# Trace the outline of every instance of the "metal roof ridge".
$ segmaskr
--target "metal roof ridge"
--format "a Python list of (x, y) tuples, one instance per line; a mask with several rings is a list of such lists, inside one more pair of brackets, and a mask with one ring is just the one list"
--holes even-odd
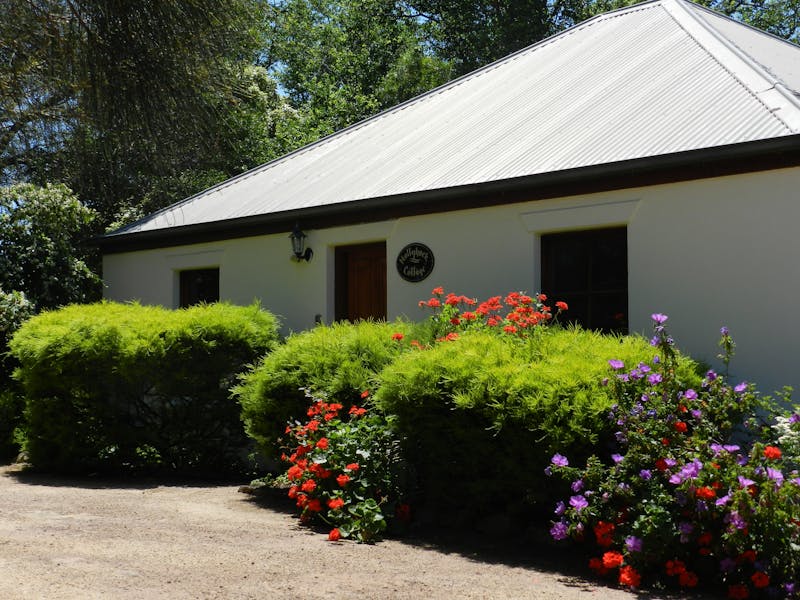
[[(745, 25), (729, 17), (688, 0), (655, 0), (663, 6), (677, 23), (719, 64), (747, 89), (777, 119), (794, 133), (800, 132), (800, 101), (786, 85), (751, 56), (713, 26), (694, 12), (697, 8), (729, 20), (740, 26)], [(721, 50), (734, 56), (746, 69), (737, 68), (719, 55)], [(762, 87), (757, 83), (766, 83), (769, 87)], [(776, 41), (786, 41), (776, 37)]]

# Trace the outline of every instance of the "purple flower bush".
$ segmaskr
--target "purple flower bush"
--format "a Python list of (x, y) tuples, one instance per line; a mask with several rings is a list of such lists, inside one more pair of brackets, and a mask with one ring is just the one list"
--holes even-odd
[(612, 448), (588, 458), (584, 467), (570, 466), (568, 458), (556, 453), (547, 471), (568, 481), (576, 494), (557, 504), (551, 534), (554, 539), (580, 541), (598, 553), (588, 563), (596, 574), (615, 578), (622, 586), (635, 587), (644, 584), (686, 588), (699, 586), (726, 593), (729, 598), (800, 598), (800, 485), (796, 453), (782, 452), (779, 440), (800, 440), (800, 419), (795, 412), (778, 418), (774, 427), (766, 425), (778, 414), (781, 403), (759, 396), (749, 383), (730, 384), (725, 380), (734, 345), (727, 328), (723, 328), (721, 345), (725, 373), (707, 372), (700, 386), (689, 387), (676, 376), (677, 353), (665, 325), (667, 315), (653, 314), (654, 334), (651, 344), (658, 350), (650, 364), (625, 365), (619, 360), (609, 361), (608, 384), (617, 400), (608, 417), (616, 429)]

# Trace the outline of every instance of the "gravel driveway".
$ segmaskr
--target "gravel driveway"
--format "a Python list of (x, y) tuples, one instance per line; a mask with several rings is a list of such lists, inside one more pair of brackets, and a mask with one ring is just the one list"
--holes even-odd
[(373, 545), (328, 542), (325, 536), (300, 527), (285, 502), (278, 498), (257, 500), (230, 485), (165, 485), (158, 483), (64, 479), (24, 473), (16, 466), (0, 466), (0, 598), (5, 599), (184, 599), (216, 598), (301, 599), (497, 599), (630, 600), (642, 596), (596, 585), (569, 573), (575, 570), (564, 557), (531, 543), (506, 544), (478, 539), (447, 540), (443, 538), (389, 540)]

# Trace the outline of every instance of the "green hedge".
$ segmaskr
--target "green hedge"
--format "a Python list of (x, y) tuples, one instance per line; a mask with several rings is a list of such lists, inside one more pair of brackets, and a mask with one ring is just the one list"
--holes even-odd
[[(375, 402), (382, 411), (396, 416), (396, 423), (405, 440), (405, 457), (416, 469), (422, 499), (437, 511), (456, 518), (477, 512), (532, 506), (548, 495), (543, 483), (543, 470), (553, 452), (567, 448), (573, 457), (587, 453), (613, 433), (613, 425), (605, 418), (613, 401), (603, 379), (611, 376), (608, 359), (620, 359), (630, 366), (652, 359), (655, 351), (646, 340), (635, 337), (616, 337), (578, 329), (542, 328), (527, 343), (489, 333), (465, 334), (455, 341), (436, 344), (431, 350), (406, 352), (381, 371)], [(680, 377), (690, 383), (700, 382), (695, 365), (687, 359), (680, 359)]]
[(205, 305), (174, 311), (156, 307), (104, 302), (90, 305), (76, 305), (44, 313), (26, 322), (11, 340), (11, 350), (21, 366), (16, 374), (26, 395), (27, 447), (31, 462), (38, 467), (63, 471), (112, 470), (131, 468), (158, 468), (188, 471), (218, 472), (241, 467), (247, 444), (235, 402), (230, 398), (229, 389), (239, 372), (277, 344), (277, 319), (257, 306), (240, 307), (224, 304)]
[(242, 415), (248, 434), (255, 439), (266, 457), (274, 457), (278, 450), (276, 443), (283, 433), (290, 419), (304, 418), (309, 402), (304, 389), (323, 395), (331, 402), (339, 402), (346, 406), (362, 402), (361, 394), (373, 387), (376, 373), (393, 360), (406, 345), (391, 338), (394, 333), (407, 333), (411, 328), (410, 324), (403, 322), (388, 323), (365, 321), (354, 324), (342, 323), (318, 327), (289, 337), (283, 345), (268, 355), (256, 366), (242, 377), (241, 383), (233, 390), (242, 407)]

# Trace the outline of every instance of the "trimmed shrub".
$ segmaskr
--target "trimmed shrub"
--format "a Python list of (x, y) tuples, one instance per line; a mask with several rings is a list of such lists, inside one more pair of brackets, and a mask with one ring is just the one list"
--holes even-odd
[(176, 311), (155, 307), (105, 302), (91, 305), (75, 305), (38, 315), (23, 325), (11, 341), (11, 349), (21, 366), (16, 373), (25, 393), (28, 432), (27, 451), (35, 467), (65, 471), (156, 468), (200, 472), (239, 470), (247, 443), (238, 415), (238, 408), (228, 391), (243, 367), (274, 347), (278, 339), (276, 318), (254, 305), (245, 308), (224, 304), (203, 305)]
[[(381, 371), (374, 401), (383, 412), (397, 416), (396, 424), (405, 441), (404, 455), (417, 471), (422, 499), (429, 507), (461, 521), (481, 512), (529, 507), (548, 494), (542, 480), (547, 458), (555, 448), (569, 448), (575, 455), (587, 454), (595, 445), (607, 442), (613, 431), (605, 416), (614, 399), (602, 382), (608, 374), (608, 359), (621, 358), (633, 364), (653, 359), (654, 349), (642, 338), (610, 336), (579, 329), (537, 328), (527, 340), (485, 332), (465, 333), (452, 341), (439, 342), (430, 349), (405, 353)], [(678, 376), (689, 382), (699, 382), (693, 362), (682, 358), (678, 363)]]
[(283, 435), (287, 422), (304, 416), (308, 406), (307, 389), (331, 402), (336, 402), (348, 407), (360, 401), (362, 394), (373, 386), (376, 373), (389, 363), (401, 352), (403, 347), (396, 338), (409, 330), (411, 326), (404, 322), (387, 323), (364, 321), (353, 324), (341, 323), (319, 327), (289, 337), (283, 345), (268, 355), (256, 366), (242, 377), (241, 383), (232, 390), (242, 406), (242, 417), (248, 434), (256, 440), (265, 457), (275, 457), (277, 450), (276, 441)]

